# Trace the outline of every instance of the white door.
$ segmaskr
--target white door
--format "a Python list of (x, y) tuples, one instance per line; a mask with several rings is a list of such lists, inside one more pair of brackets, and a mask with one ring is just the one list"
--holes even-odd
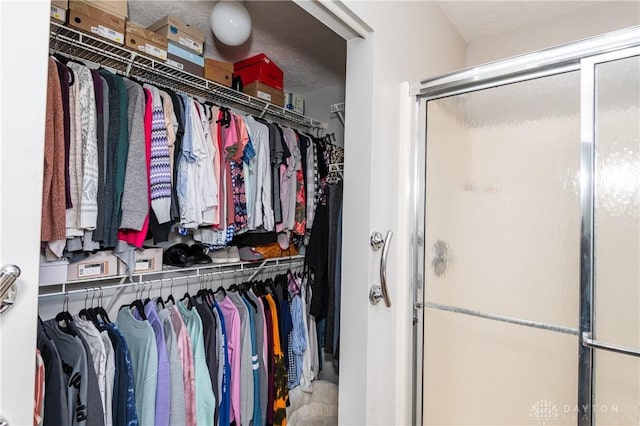
[(0, 265), (15, 264), (21, 269), (21, 275), (17, 282), (18, 293), (14, 306), (0, 316), (0, 415), (12, 425), (27, 425), (33, 423), (33, 411), (38, 281), (38, 264), (44, 136), (45, 97), (47, 80), (49, 1), (0, 1), (0, 53), (1, 75), (0, 96), (1, 100), (0, 137)]
[[(532, 425), (546, 419), (548, 405), (577, 407), (580, 257), (580, 206), (578, 178), (580, 167), (580, 74), (575, 71), (430, 101), (427, 106), (426, 244), (424, 342), (424, 424), (457, 424)], [(483, 318), (484, 314), (550, 325), (550, 330), (526, 327), (512, 323)], [(572, 414), (555, 424), (576, 424)]]
[[(594, 212), (594, 258), (592, 338), (599, 342), (636, 351), (640, 350), (640, 103), (640, 49), (635, 49), (635, 56), (624, 57), (628, 51), (588, 59), (584, 65), (592, 70), (595, 85), (594, 108), (595, 183)], [(640, 358), (595, 347), (593, 351), (593, 416), (595, 425), (640, 425)]]
[[(629, 48), (616, 50), (610, 43), (604, 55), (590, 56), (574, 45), (573, 57), (566, 57), (549, 70), (534, 72), (525, 77), (501, 76), (498, 83), (449, 89), (450, 96), (435, 95), (422, 103), (426, 118), (426, 167), (424, 337), (421, 409), (423, 424), (528, 424), (631, 425), (640, 422), (640, 126), (640, 47)], [(638, 31), (633, 33), (630, 45), (638, 45)], [(615, 38), (601, 37), (603, 45)]]

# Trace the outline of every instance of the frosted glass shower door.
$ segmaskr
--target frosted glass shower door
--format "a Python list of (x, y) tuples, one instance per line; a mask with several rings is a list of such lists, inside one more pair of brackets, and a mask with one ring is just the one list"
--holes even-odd
[[(636, 349), (640, 348), (640, 101), (640, 56), (631, 57), (595, 64), (595, 187), (594, 210), (594, 293), (593, 338), (603, 342)], [(640, 425), (640, 358), (596, 349), (593, 355), (593, 415), (596, 425)]]
[[(423, 423), (437, 425), (546, 425), (576, 424), (577, 407), (580, 258), (580, 73), (576, 71), (427, 101), (425, 242), (425, 289), (423, 372)], [(509, 323), (509, 319), (516, 319), (550, 329), (535, 328)], [(479, 317), (484, 314), (505, 319), (501, 321)]]

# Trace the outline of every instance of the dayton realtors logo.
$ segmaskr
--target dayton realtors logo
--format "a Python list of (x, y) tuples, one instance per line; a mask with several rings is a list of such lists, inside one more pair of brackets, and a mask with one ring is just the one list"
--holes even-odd
[(542, 426), (544, 426), (545, 422), (557, 420), (561, 416), (558, 408), (552, 401), (548, 400), (538, 400), (531, 406), (529, 411), (529, 415), (533, 420), (541, 422)]

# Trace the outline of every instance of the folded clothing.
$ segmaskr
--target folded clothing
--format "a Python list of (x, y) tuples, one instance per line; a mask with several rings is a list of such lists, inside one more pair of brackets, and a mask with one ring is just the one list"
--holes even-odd
[(181, 267), (189, 267), (195, 264), (207, 264), (212, 263), (212, 259), (206, 254), (207, 248), (202, 245), (197, 243), (190, 246), (183, 243), (178, 243), (168, 248), (163, 254), (163, 263), (167, 265)]
[(265, 259), (263, 256), (252, 247), (245, 246), (247, 247), (240, 247), (238, 251), (239, 251), (239, 256), (241, 261), (248, 262), (257, 262), (261, 261)]
[(163, 254), (163, 263), (170, 266), (187, 267), (194, 265), (194, 260), (193, 256), (189, 254), (189, 246), (183, 243), (179, 243), (172, 246), (167, 249)]
[(212, 258), (207, 255), (206, 253), (208, 249), (200, 244), (196, 243), (189, 247), (188, 252), (193, 258), (193, 262), (196, 264), (207, 264), (212, 263)]

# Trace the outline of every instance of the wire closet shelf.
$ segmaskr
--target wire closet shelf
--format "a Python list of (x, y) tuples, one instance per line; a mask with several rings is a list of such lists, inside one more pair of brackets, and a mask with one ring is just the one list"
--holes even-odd
[(243, 275), (243, 281), (250, 281), (263, 272), (281, 272), (288, 269), (301, 269), (304, 265), (304, 255), (294, 255), (286, 257), (266, 259), (260, 262), (238, 262), (223, 264), (209, 264), (186, 268), (164, 267), (159, 271), (134, 274), (130, 277), (126, 275), (118, 275), (100, 278), (71, 280), (57, 285), (41, 287), (39, 297), (43, 298), (59, 296), (67, 296), (73, 294), (84, 294), (89, 291), (98, 291), (120, 289), (130, 287), (163, 285), (166, 283), (187, 284), (191, 283), (197, 286), (225, 276)]
[(216, 103), (250, 113), (256, 113), (277, 122), (318, 129), (325, 129), (327, 124), (260, 99), (231, 89), (214, 82), (178, 69), (127, 48), (51, 21), (49, 43), (51, 53), (59, 53), (65, 56), (93, 63), (116, 72), (127, 77), (131, 77)]

